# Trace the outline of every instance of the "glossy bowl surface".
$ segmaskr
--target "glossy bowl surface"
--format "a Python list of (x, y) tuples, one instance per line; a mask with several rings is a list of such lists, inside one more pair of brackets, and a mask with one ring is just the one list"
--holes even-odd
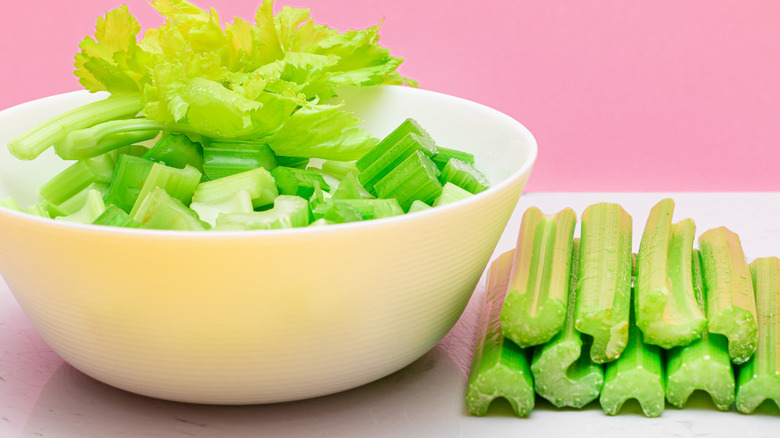
[[(351, 109), (366, 122), (362, 125), (381, 138), (408, 116), (416, 118), (439, 144), (475, 153), (477, 165), (493, 183), (489, 190), (463, 201), (400, 217), (317, 228), (248, 232), (171, 232), (98, 227), (46, 220), (0, 208), (0, 273), (32, 324), (51, 348), (74, 367), (105, 383), (143, 395), (186, 402), (225, 404), (267, 403), (307, 398), (349, 389), (388, 375), (418, 359), (443, 337), (462, 313), (516, 204), (536, 158), (537, 144), (528, 130), (512, 118), (485, 106), (438, 93), (394, 85), (352, 90), (345, 95)], [(11, 194), (21, 205), (37, 202), (37, 188), (66, 165), (50, 153), (26, 163), (11, 157), (4, 146), (8, 140), (50, 116), (101, 97), (80, 91), (34, 101), (0, 112), (0, 200)]]

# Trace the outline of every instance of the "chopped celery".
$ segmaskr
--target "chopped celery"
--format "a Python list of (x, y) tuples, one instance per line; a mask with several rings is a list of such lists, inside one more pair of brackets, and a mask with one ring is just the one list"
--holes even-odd
[(311, 210), (315, 220), (325, 216), (330, 208), (334, 205), (344, 204), (356, 210), (364, 220), (377, 219), (401, 215), (405, 213), (396, 199), (331, 199), (318, 205)]
[(306, 169), (310, 161), (310, 158), (304, 157), (296, 157), (276, 156), (276, 162), (278, 166), (291, 167), (291, 168)]
[(442, 193), (442, 186), (434, 172), (435, 166), (428, 156), (419, 150), (414, 152), (390, 171), (373, 186), (378, 197), (387, 199), (396, 198), (405, 212), (414, 200), (420, 200), (427, 203), (433, 203)]
[[(705, 328), (701, 338), (686, 346), (673, 348), (667, 351), (666, 376), (666, 398), (673, 405), (679, 408), (683, 407), (694, 390), (702, 390), (709, 393), (716, 407), (721, 410), (729, 410), (734, 400), (735, 382), (731, 362), (728, 354), (727, 339), (719, 334), (709, 334)], [(700, 252), (694, 249), (692, 253), (692, 273), (694, 289), (694, 293), (701, 308), (705, 309), (708, 291), (704, 286), (701, 262)]]
[(213, 141), (206, 143), (203, 147), (203, 170), (208, 179), (212, 180), (262, 167), (271, 172), (277, 165), (275, 154), (266, 143), (254, 141)]
[(780, 260), (776, 257), (757, 258), (749, 266), (756, 296), (756, 303), (758, 319), (758, 346), (754, 357), (741, 367), (739, 371), (736, 398), (736, 409), (743, 413), (752, 413), (761, 403), (770, 398), (780, 409)]
[(26, 160), (30, 160), (35, 158), (51, 146), (63, 140), (71, 131), (87, 128), (105, 121), (136, 115), (143, 107), (140, 94), (128, 94), (121, 96), (112, 96), (106, 99), (88, 104), (63, 113), (49, 119), (12, 140), (8, 144), (8, 149), (15, 157)]
[(193, 167), (202, 173), (203, 171), (203, 148), (201, 144), (192, 140), (184, 134), (166, 133), (156, 142), (152, 148), (147, 150), (143, 155), (143, 157), (156, 162), (161, 162), (169, 166), (181, 169), (188, 165)]
[(110, 185), (109, 190), (105, 197), (106, 204), (113, 204), (129, 213), (133, 207), (146, 180), (152, 168), (155, 163), (150, 160), (144, 158), (126, 154), (118, 156), (116, 167)]
[(312, 222), (309, 226), (310, 227), (317, 227), (322, 226), (331, 225), (334, 223), (324, 218), (320, 218)]
[(57, 206), (58, 210), (58, 214), (55, 216), (65, 215), (69, 215), (77, 212), (83, 207), (87, 200), (88, 194), (93, 190), (97, 190), (103, 197), (108, 192), (109, 186), (108, 184), (95, 182), (90, 184), (78, 193)]
[(274, 200), (279, 194), (275, 180), (267, 170), (263, 168), (258, 168), (213, 180), (199, 183), (193, 195), (192, 201), (203, 204), (207, 204), (219, 202), (229, 197), (234, 193), (238, 191), (245, 190), (249, 193), (252, 203), (252, 208), (258, 208), (272, 204)]
[(9, 196), (0, 201), (0, 207), (4, 207), (11, 210), (18, 211), (22, 211), (18, 204), (13, 197)]
[(202, 175), (199, 171), (190, 165), (186, 165), (183, 169), (167, 166), (160, 162), (154, 163), (138, 195), (138, 199), (129, 214), (133, 217), (135, 209), (139, 207), (142, 199), (156, 187), (162, 188), (172, 197), (179, 200), (185, 205), (189, 205), (192, 199), (193, 193), (198, 186)]
[(475, 161), (473, 155), (469, 153), (453, 149), (438, 147), (438, 153), (432, 157), (432, 159), (439, 169), (443, 172), (445, 167), (451, 158), (473, 165)]
[(32, 215), (49, 219), (51, 219), (51, 215), (44, 205), (40, 204), (36, 204), (28, 207), (25, 212)]
[(103, 155), (90, 159), (80, 160), (66, 168), (40, 187), (39, 192), (42, 198), (53, 204), (58, 205), (64, 202), (78, 193), (91, 184), (96, 182), (109, 183), (111, 179), (114, 168), (114, 163), (112, 159), (109, 155)]
[(441, 171), (440, 179), (442, 183), (450, 182), (474, 194), (481, 192), (489, 188), (489, 180), (471, 164), (458, 159), (451, 158)]
[(331, 175), (340, 180), (344, 178), (347, 174), (352, 173), (357, 175), (359, 171), (354, 161), (341, 161), (327, 160), (322, 163), (321, 168), (323, 171)]
[(333, 193), (333, 199), (361, 199), (364, 197), (361, 191), (361, 188), (354, 173), (349, 173), (342, 179), (341, 179), (336, 189)]
[(443, 185), (441, 195), (433, 201), (432, 207), (435, 207), (455, 202), (464, 199), (471, 197), (473, 194), (461, 188), (454, 184), (448, 182)]
[(430, 136), (419, 124), (416, 120), (409, 118), (404, 121), (361, 158), (355, 162), (355, 166), (358, 170), (362, 171), (366, 169), (384, 155), (394, 146), (411, 133), (416, 135), (428, 143), (435, 145), (433, 140)]
[(500, 318), (504, 335), (521, 347), (537, 345), (547, 342), (563, 329), (567, 314), (567, 308), (571, 261), (572, 239), (576, 223), (576, 215), (572, 209), (566, 209), (547, 217), (537, 207), (530, 207), (523, 215), (507, 294)]
[(103, 199), (103, 193), (97, 189), (93, 189), (88, 192), (83, 206), (76, 212), (70, 215), (57, 217), (56, 219), (71, 222), (76, 222), (86, 224), (91, 224), (107, 209)]
[(139, 157), (143, 157), (150, 149), (144, 145), (136, 144), (132, 144), (116, 149), (107, 154), (105, 154), (113, 158), (114, 162), (118, 161), (118, 156), (125, 154), (134, 156)]
[[(200, 219), (214, 227), (217, 219), (221, 214), (236, 213), (249, 213), (254, 211), (251, 194), (248, 190), (244, 189), (233, 192), (227, 192), (230, 194), (225, 197), (214, 199), (207, 202), (198, 202), (193, 197), (193, 202), (188, 206), (197, 213)], [(211, 182), (220, 181), (223, 179), (233, 177), (231, 176), (212, 181)]]
[(135, 220), (126, 212), (113, 204), (108, 206), (102, 214), (95, 219), (92, 223), (96, 225), (111, 226), (131, 228), (138, 228), (142, 225)]
[(257, 211), (249, 213), (235, 213), (223, 214), (217, 217), (217, 226), (213, 229), (218, 230), (247, 230), (270, 229), (301, 227), (309, 226), (309, 211), (308, 202), (304, 199), (300, 197), (291, 195), (279, 195), (275, 200), (273, 208), (263, 211)]
[[(418, 150), (429, 156), (434, 155), (437, 151), (435, 144), (429, 138), (410, 133), (388, 148), (385, 152), (364, 168), (360, 168), (359, 164), (371, 154), (358, 161), (356, 164), (361, 171), (357, 178), (366, 190), (373, 195), (377, 195), (374, 186), (397, 166)], [(438, 169), (436, 169), (436, 176), (438, 176)]]
[(576, 298), (577, 275), (579, 260), (579, 239), (574, 239), (572, 245), (568, 292), (565, 322), (562, 330), (549, 341), (535, 348), (531, 365), (536, 392), (557, 407), (583, 407), (598, 397), (603, 383), (603, 370), (601, 365), (595, 364), (590, 360), (588, 350), (583, 344), (582, 335), (574, 328), (574, 313)]
[[(60, 216), (66, 216), (76, 211), (70, 212), (66, 211), (58, 206), (44, 199), (40, 204), (41, 207), (48, 211), (50, 218), (56, 218)], [(94, 183), (91, 185), (97, 185), (100, 183)]]
[(143, 118), (110, 120), (87, 128), (72, 131), (61, 141), (54, 144), (55, 153), (65, 160), (89, 158), (104, 154), (118, 148), (134, 143), (154, 138), (166, 126), (157, 122)]
[(758, 336), (755, 296), (748, 266), (746, 262), (738, 235), (722, 226), (705, 232), (699, 238), (704, 280), (707, 292), (707, 306), (708, 332), (724, 335), (728, 340), (728, 349), (732, 362), (739, 364), (745, 363), (753, 354), (757, 348)]
[(691, 258), (695, 229), (694, 221), (687, 219), (672, 225), (672, 214), (675, 203), (670, 199), (664, 199), (652, 208), (645, 228), (637, 257), (636, 296), (635, 302), (638, 326), (644, 335), (644, 341), (649, 344), (658, 345), (666, 349), (686, 345), (699, 338), (706, 324), (706, 319), (694, 296), (691, 269)]
[(518, 416), (527, 416), (534, 407), (534, 391), (532, 377), (525, 351), (503, 336), (498, 318), (507, 288), (509, 275), (514, 257), (514, 250), (503, 254), (491, 264), (487, 274), (485, 300), (479, 317), (477, 329), (477, 342), (469, 375), (466, 396), (467, 408), (472, 415), (485, 415), (491, 402), (498, 397), (503, 397), (508, 401)]
[(407, 213), (411, 213), (424, 210), (428, 210), (429, 209), (433, 207), (428, 204), (424, 202), (419, 200), (415, 200), (411, 205)]
[(316, 182), (324, 190), (329, 190), (330, 188), (322, 175), (311, 170), (300, 169), (296, 168), (278, 166), (271, 171), (271, 174), (275, 180), (280, 194), (298, 196), (307, 199), (311, 197), (314, 192)]
[(590, 354), (592, 360), (597, 363), (604, 363), (618, 358), (628, 342), (628, 329), (632, 274), (632, 218), (618, 204), (601, 203), (590, 206), (584, 211), (581, 221), (581, 249), (579, 271), (579, 279), (575, 314), (576, 318), (575, 326), (580, 332), (593, 336), (593, 343)]
[(346, 203), (336, 202), (327, 204), (320, 204), (328, 207), (326, 208), (320, 207), (317, 211), (316, 216), (318, 219), (325, 219), (332, 223), (342, 223), (362, 221), (363, 217), (356, 208)]
[(143, 197), (139, 199), (138, 207), (133, 209), (132, 219), (140, 223), (142, 228), (155, 229), (199, 231), (208, 229), (208, 224), (200, 220), (196, 213), (179, 200), (169, 195), (165, 189), (156, 186)]

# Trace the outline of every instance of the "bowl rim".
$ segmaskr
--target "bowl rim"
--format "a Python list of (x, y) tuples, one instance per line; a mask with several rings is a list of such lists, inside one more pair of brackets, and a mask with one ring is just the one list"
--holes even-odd
[[(114, 227), (53, 220), (6, 208), (0, 206), (0, 217), (4, 216), (42, 226), (56, 232), (82, 232), (120, 236), (133, 236), (172, 239), (212, 239), (241, 238), (261, 236), (304, 235), (366, 229), (400, 223), (463, 208), (495, 193), (503, 191), (532, 170), (538, 155), (538, 144), (530, 130), (514, 118), (494, 108), (463, 98), (435, 91), (398, 85), (379, 85), (383, 87), (397, 87), (401, 92), (427, 94), (439, 99), (448, 99), (455, 103), (471, 105), (501, 120), (515, 125), (521, 137), (527, 142), (528, 156), (519, 168), (514, 171), (502, 181), (475, 195), (455, 202), (416, 212), (412, 215), (406, 214), (383, 218), (316, 227), (302, 227), (283, 229), (259, 230), (229, 230), (214, 232), (207, 230), (166, 230)], [(86, 90), (77, 90), (44, 97), (19, 104), (0, 111), (0, 118), (9, 113), (25, 110), (28, 106), (39, 105), (49, 100), (62, 99), (66, 100), (75, 96), (90, 93)]]

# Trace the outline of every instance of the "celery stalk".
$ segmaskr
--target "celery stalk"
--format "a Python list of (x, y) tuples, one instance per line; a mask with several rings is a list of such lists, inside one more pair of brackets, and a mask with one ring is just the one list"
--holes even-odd
[(88, 192), (83, 206), (75, 213), (65, 216), (60, 216), (55, 219), (59, 220), (88, 224), (92, 223), (107, 209), (103, 199), (103, 193), (99, 190), (93, 189)]
[(415, 200), (411, 205), (407, 213), (412, 213), (414, 212), (426, 210), (431, 208), (433, 207), (419, 200)]
[[(729, 410), (731, 405), (734, 401), (735, 381), (731, 363), (728, 352), (727, 339), (721, 335), (708, 333), (705, 328), (701, 338), (686, 346), (672, 348), (667, 353), (666, 374), (666, 398), (673, 405), (679, 408), (683, 407), (694, 390), (702, 390), (709, 393), (716, 407), (720, 410)], [(703, 310), (706, 306), (708, 290), (704, 286), (700, 253), (695, 248), (692, 252), (692, 275), (695, 295), (700, 306)]]
[(97, 190), (103, 197), (108, 192), (109, 186), (108, 184), (94, 182), (90, 184), (78, 193), (57, 206), (59, 215), (69, 215), (75, 213), (83, 207), (87, 200), (88, 194), (93, 190)]
[(245, 190), (249, 193), (253, 208), (258, 208), (270, 205), (279, 194), (275, 181), (269, 171), (261, 167), (247, 171), (200, 183), (195, 190), (192, 197), (192, 203), (209, 204), (220, 202), (238, 191)]
[[(384, 153), (380, 155), (372, 162), (363, 168), (359, 165), (373, 155), (373, 153), (368, 154), (356, 163), (360, 171), (358, 178), (363, 187), (373, 195), (376, 195), (374, 185), (383, 178), (408, 157), (418, 151), (420, 151), (428, 156), (434, 155), (437, 151), (436, 146), (430, 138), (417, 135), (413, 133), (409, 133), (387, 149)], [(381, 141), (377, 148), (383, 144)], [(438, 177), (438, 168), (436, 170), (437, 175)]]
[(402, 208), (407, 211), (414, 200), (420, 200), (427, 203), (433, 203), (442, 193), (442, 186), (435, 174), (436, 167), (427, 155), (418, 150), (414, 152), (374, 184), (374, 190), (378, 197), (387, 199), (392, 198), (397, 199)]
[(276, 182), (280, 194), (286, 195), (297, 196), (308, 199), (313, 195), (315, 188), (315, 184), (319, 184), (320, 188), (324, 190), (329, 190), (330, 188), (323, 176), (315, 171), (282, 166), (277, 166), (270, 172)]
[(288, 228), (308, 226), (310, 221), (308, 201), (300, 197), (291, 195), (280, 195), (275, 199), (273, 208), (269, 210), (246, 213), (236, 213), (222, 214), (217, 217), (215, 230), (248, 230)]
[(410, 133), (415, 134), (429, 143), (434, 144), (433, 140), (430, 136), (419, 124), (416, 120), (410, 118), (404, 121), (361, 158), (355, 162), (355, 166), (358, 170), (362, 171), (366, 169)]
[(0, 201), (0, 207), (2, 207), (15, 211), (22, 211), (18, 204), (13, 197), (9, 196)]
[(202, 175), (197, 169), (187, 164), (183, 169), (167, 166), (160, 162), (156, 162), (152, 166), (142, 187), (138, 195), (138, 199), (129, 214), (133, 216), (135, 211), (142, 199), (156, 187), (163, 188), (171, 196), (186, 205), (190, 204), (193, 195), (200, 182)]
[(201, 144), (193, 141), (184, 134), (166, 133), (157, 141), (151, 149), (145, 151), (143, 157), (156, 162), (161, 162), (167, 165), (182, 169), (188, 164), (203, 173), (203, 148)]
[(95, 219), (92, 223), (98, 225), (132, 228), (138, 228), (142, 225), (131, 218), (129, 214), (115, 205), (111, 204), (105, 210), (102, 214)]
[(165, 130), (166, 126), (155, 121), (143, 118), (135, 118), (133, 119), (110, 120), (87, 128), (72, 131), (61, 141), (54, 144), (54, 148), (57, 155), (66, 160), (75, 159), (84, 159), (101, 155), (123, 146), (133, 143), (154, 138), (160, 131)]
[(572, 209), (565, 209), (551, 216), (545, 216), (537, 207), (530, 207), (523, 215), (510, 279), (509, 288), (500, 318), (504, 335), (521, 347), (537, 345), (547, 342), (563, 328), (567, 313), (568, 294), (571, 262), (572, 238), (576, 222), (576, 215)]
[(489, 182), (486, 177), (471, 164), (455, 158), (451, 158), (441, 170), (441, 174), (440, 179), (442, 183), (450, 182), (474, 194), (478, 193), (485, 190), (489, 187)]
[(707, 291), (707, 306), (708, 332), (722, 334), (728, 339), (729, 355), (733, 363), (740, 364), (745, 363), (757, 349), (758, 336), (755, 297), (748, 267), (746, 263), (738, 235), (722, 226), (705, 232), (699, 238), (704, 278)]
[(600, 203), (588, 207), (583, 213), (581, 223), (581, 250), (578, 276), (579, 280), (577, 293), (575, 326), (580, 332), (594, 337), (590, 355), (592, 360), (597, 363), (604, 363), (618, 358), (628, 342), (628, 334), (632, 273), (632, 218), (617, 204)]
[(603, 370), (601, 365), (595, 364), (591, 361), (587, 349), (583, 347), (582, 335), (574, 328), (574, 313), (576, 296), (577, 273), (579, 262), (579, 239), (574, 239), (571, 251), (571, 266), (569, 278), (567, 314), (563, 329), (548, 342), (535, 348), (531, 365), (536, 392), (557, 407), (583, 407), (598, 397), (603, 383)]
[(216, 221), (220, 214), (239, 213), (250, 213), (254, 211), (251, 196), (248, 190), (242, 189), (231, 193), (227, 196), (206, 202), (200, 202), (193, 200), (189, 206), (193, 210), (198, 214), (200, 220), (209, 223), (212, 227), (216, 226)]
[(361, 188), (354, 173), (349, 173), (341, 179), (336, 189), (333, 193), (333, 199), (363, 199), (364, 197), (361, 191)]
[(652, 208), (643, 234), (637, 259), (637, 270), (635, 290), (636, 320), (646, 343), (660, 346), (666, 349), (686, 345), (699, 338), (706, 324), (706, 319), (694, 296), (691, 269), (691, 257), (696, 225), (689, 218), (673, 225), (671, 221), (674, 203), (671, 199), (664, 199)]
[(447, 148), (439, 146), (438, 149), (438, 153), (432, 157), (432, 159), (439, 169), (443, 172), (445, 167), (450, 160), (451, 159), (456, 159), (474, 166), (474, 155), (472, 154), (454, 149)]
[(764, 400), (771, 399), (780, 409), (780, 260), (776, 257), (758, 258), (749, 265), (755, 292), (758, 321), (758, 346), (754, 357), (741, 367), (739, 371), (736, 399), (736, 407), (738, 411), (745, 413), (752, 413)]
[(119, 155), (110, 185), (109, 190), (105, 197), (106, 204), (114, 204), (129, 213), (138, 199), (138, 196), (152, 168), (155, 163), (147, 159), (127, 154)]
[(322, 163), (321, 169), (325, 172), (331, 175), (340, 180), (344, 178), (347, 174), (352, 173), (356, 175), (360, 172), (355, 164), (355, 161), (341, 161), (327, 160)]
[(261, 167), (269, 171), (273, 170), (277, 165), (276, 156), (269, 146), (265, 142), (251, 141), (212, 141), (205, 144), (203, 148), (203, 170), (207, 178), (213, 180)]
[(396, 216), (404, 214), (404, 212), (397, 200), (393, 199), (334, 199), (330, 199), (315, 206), (312, 210), (314, 219), (325, 217), (330, 209), (341, 204), (349, 206), (359, 213), (363, 220), (377, 219), (382, 218)]
[(142, 198), (139, 198), (138, 207), (133, 209), (132, 219), (140, 223), (142, 228), (172, 230), (179, 230), (198, 231), (208, 229), (208, 224), (204, 222), (200, 221), (196, 213), (185, 205), (179, 200), (169, 195), (165, 189), (156, 186)]
[(441, 194), (433, 201), (432, 206), (436, 207), (454, 202), (471, 197), (473, 194), (452, 183), (448, 182), (442, 186)]
[(467, 408), (471, 414), (481, 416), (486, 414), (491, 402), (498, 397), (503, 397), (508, 401), (518, 416), (527, 416), (534, 407), (534, 391), (532, 377), (525, 351), (503, 336), (498, 318), (507, 288), (509, 275), (514, 257), (514, 250), (503, 254), (491, 264), (487, 274), (485, 298), (478, 324), (477, 342), (469, 376), (466, 397)]
[(110, 183), (115, 166), (114, 160), (106, 154), (94, 158), (78, 161), (65, 169), (59, 173), (40, 187), (39, 192), (42, 198), (55, 205), (59, 205), (83, 190), (92, 183)]

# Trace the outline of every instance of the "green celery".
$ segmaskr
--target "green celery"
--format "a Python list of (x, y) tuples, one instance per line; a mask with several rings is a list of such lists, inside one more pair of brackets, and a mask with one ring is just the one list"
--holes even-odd
[(107, 209), (103, 199), (103, 193), (99, 190), (93, 189), (88, 192), (83, 206), (76, 212), (70, 215), (57, 217), (57, 220), (87, 224), (91, 224)]
[(72, 131), (61, 141), (54, 144), (56, 154), (65, 160), (90, 158), (107, 153), (117, 148), (141, 141), (152, 139), (162, 130), (166, 128), (163, 124), (144, 118), (134, 118), (108, 121), (86, 128)]
[[(385, 152), (364, 168), (358, 167), (360, 171), (358, 178), (363, 187), (372, 195), (376, 195), (375, 184), (382, 179), (397, 166), (418, 150), (429, 156), (434, 155), (437, 151), (435, 144), (429, 138), (419, 136), (413, 133), (409, 133), (387, 149)], [(363, 158), (356, 163), (356, 165), (361, 163)], [(436, 176), (438, 176), (438, 169), (436, 169)]]
[(404, 211), (408, 210), (414, 200), (420, 200), (427, 203), (433, 203), (442, 193), (442, 186), (434, 172), (435, 166), (427, 155), (418, 150), (414, 152), (373, 185), (378, 198), (396, 198)]
[(77, 161), (59, 173), (40, 187), (39, 192), (42, 198), (53, 204), (58, 205), (77, 194), (92, 183), (110, 183), (114, 168), (114, 160), (108, 155), (102, 155), (95, 158)]
[(263, 168), (257, 168), (251, 170), (209, 181), (201, 182), (196, 188), (192, 198), (192, 202), (206, 204), (218, 202), (230, 196), (234, 193), (241, 190), (245, 190), (249, 193), (253, 208), (260, 208), (272, 204), (274, 200), (279, 194), (275, 181), (269, 171)]
[(632, 274), (632, 218), (617, 204), (601, 203), (590, 206), (584, 211), (581, 221), (581, 256), (578, 275), (579, 279), (575, 314), (576, 318), (575, 326), (580, 332), (594, 337), (590, 355), (592, 360), (597, 363), (604, 363), (618, 358), (628, 342), (628, 329)]
[(329, 204), (322, 204), (327, 206), (323, 213), (323, 208), (317, 209), (317, 220), (324, 219), (332, 223), (342, 223), (362, 221), (363, 217), (357, 209), (348, 204), (344, 203), (333, 202)]
[(432, 207), (424, 202), (419, 200), (415, 200), (411, 205), (407, 213), (411, 213), (430, 209)]
[(171, 230), (200, 231), (208, 229), (209, 225), (199, 219), (197, 214), (178, 199), (171, 196), (162, 188), (156, 186), (143, 197), (141, 197), (137, 206), (131, 215), (132, 219), (140, 223), (142, 228), (152, 229)]
[(165, 133), (154, 145), (151, 149), (146, 150), (143, 157), (156, 162), (161, 162), (169, 166), (181, 169), (188, 165), (193, 167), (202, 173), (203, 171), (203, 148), (201, 144), (191, 140), (186, 134)]
[(453, 149), (446, 148), (438, 146), (438, 153), (431, 158), (442, 173), (450, 159), (456, 159), (474, 166), (475, 161), (473, 154)]
[(190, 165), (186, 165), (183, 169), (167, 166), (160, 162), (156, 162), (152, 166), (142, 187), (139, 193), (138, 198), (129, 215), (134, 215), (134, 211), (139, 205), (142, 199), (156, 187), (162, 188), (171, 196), (179, 200), (185, 205), (189, 205), (193, 195), (200, 182), (202, 175), (199, 171)]
[(208, 223), (213, 227), (216, 226), (216, 221), (220, 214), (237, 213), (249, 213), (254, 211), (251, 194), (245, 188), (234, 192), (225, 197), (212, 200), (208, 202), (200, 202), (193, 200), (189, 207), (196, 212), (201, 220)]
[(298, 196), (307, 199), (311, 197), (315, 189), (315, 183), (319, 184), (322, 190), (329, 190), (330, 187), (325, 180), (322, 175), (311, 170), (300, 169), (296, 168), (278, 166), (271, 171), (271, 174), (275, 180), (280, 194)]
[(223, 214), (217, 217), (217, 226), (213, 229), (226, 231), (272, 229), (300, 227), (308, 226), (310, 221), (308, 202), (301, 197), (290, 195), (279, 195), (275, 200), (273, 208), (263, 211), (256, 211), (249, 213), (233, 213)]
[(337, 179), (341, 180), (349, 173), (359, 174), (359, 170), (356, 165), (356, 161), (341, 161), (327, 160), (322, 163), (321, 169), (325, 172), (333, 176)]
[(109, 186), (108, 184), (95, 182), (90, 184), (78, 193), (57, 206), (58, 210), (57, 209), (58, 214), (55, 216), (64, 215), (69, 215), (77, 212), (83, 207), (87, 200), (88, 194), (93, 190), (97, 190), (103, 197), (108, 192)]
[(364, 197), (361, 191), (361, 188), (354, 173), (349, 173), (341, 179), (336, 189), (333, 193), (333, 199), (361, 199)]
[(9, 196), (0, 201), (0, 207), (4, 207), (11, 210), (18, 211), (22, 211), (18, 204), (13, 197)]
[[(694, 390), (702, 390), (709, 393), (716, 407), (720, 410), (729, 410), (735, 398), (735, 381), (731, 363), (728, 352), (727, 339), (721, 335), (708, 333), (705, 328), (701, 338), (686, 346), (673, 348), (667, 351), (666, 372), (666, 398), (673, 405), (679, 408), (683, 407)], [(701, 309), (706, 309), (707, 293), (703, 280), (701, 257), (699, 251), (694, 249), (692, 253), (692, 272), (694, 292)]]
[(514, 254), (513, 250), (501, 255), (493, 262), (488, 270), (484, 303), (479, 317), (477, 329), (477, 342), (469, 375), (466, 396), (467, 408), (471, 414), (481, 416), (486, 414), (491, 402), (498, 397), (503, 397), (508, 401), (518, 416), (527, 416), (534, 408), (534, 390), (531, 371), (525, 351), (503, 336), (498, 317), (506, 292)]
[(448, 182), (442, 186), (441, 195), (433, 201), (432, 206), (435, 207), (451, 203), (471, 197), (473, 194), (463, 189), (452, 183)]
[(416, 120), (409, 118), (404, 121), (361, 158), (355, 162), (355, 167), (361, 171), (365, 170), (384, 155), (394, 146), (411, 133), (417, 135), (426, 142), (435, 145), (435, 143), (428, 133), (422, 128)]
[(450, 182), (474, 194), (481, 192), (489, 188), (489, 182), (485, 176), (471, 164), (458, 159), (452, 158), (447, 163), (441, 171), (440, 181), (443, 183)]
[(306, 157), (294, 157), (280, 156), (276, 156), (276, 162), (278, 166), (291, 167), (291, 168), (306, 169), (310, 162), (310, 158)]
[(675, 203), (670, 199), (664, 199), (652, 208), (645, 228), (637, 257), (636, 296), (635, 300), (638, 326), (643, 333), (645, 342), (667, 348), (686, 345), (699, 338), (706, 325), (706, 319), (694, 296), (691, 269), (691, 257), (695, 231), (693, 220), (687, 219), (672, 225), (672, 214)]
[(583, 407), (598, 397), (603, 383), (603, 370), (601, 365), (595, 364), (590, 360), (588, 349), (583, 344), (582, 336), (574, 327), (575, 320), (574, 313), (576, 297), (577, 274), (579, 262), (579, 239), (573, 239), (570, 258), (571, 267), (568, 281), (566, 314), (563, 329), (547, 342), (535, 348), (531, 365), (536, 393), (558, 407)]
[(334, 223), (324, 218), (320, 218), (312, 222), (309, 226), (310, 227), (317, 227), (322, 226), (331, 225)]
[(143, 145), (135, 144), (131, 144), (126, 146), (121, 147), (110, 152), (105, 155), (111, 156), (115, 163), (117, 162), (119, 156), (125, 154), (134, 156), (139, 157), (143, 157), (150, 149)]
[(51, 216), (47, 208), (42, 204), (36, 204), (28, 207), (25, 212), (32, 215), (49, 219), (51, 219)]
[(203, 146), (203, 171), (208, 179), (213, 180), (254, 169), (262, 167), (269, 171), (273, 170), (277, 165), (275, 154), (266, 143), (254, 141), (225, 141), (210, 141)]
[(90, 127), (106, 121), (136, 115), (143, 107), (140, 94), (127, 94), (122, 96), (112, 96), (106, 99), (88, 104), (71, 110), (53, 117), (38, 125), (12, 140), (8, 144), (9, 151), (17, 158), (31, 161), (51, 146), (64, 140), (70, 132)]
[(92, 223), (96, 225), (111, 226), (130, 228), (138, 228), (142, 225), (133, 219), (127, 212), (114, 205), (109, 205), (102, 214), (95, 219)]
[(315, 220), (325, 216), (330, 208), (334, 205), (343, 204), (355, 209), (361, 216), (365, 220), (377, 219), (401, 215), (405, 213), (395, 198), (388, 199), (331, 199), (319, 204), (312, 209), (313, 216)]
[(724, 335), (728, 340), (729, 355), (735, 364), (745, 363), (753, 354), (757, 348), (758, 336), (755, 296), (748, 266), (746, 262), (738, 235), (722, 226), (705, 232), (699, 238), (704, 280), (707, 290), (707, 306), (708, 332)]
[(780, 260), (776, 257), (757, 258), (749, 266), (756, 297), (756, 302), (758, 321), (758, 346), (755, 355), (739, 369), (738, 382), (736, 396), (736, 409), (743, 413), (752, 413), (764, 400), (771, 399), (780, 409)]
[(123, 154), (118, 157), (117, 162), (108, 192), (105, 197), (106, 204), (113, 204), (129, 213), (138, 199), (139, 194), (152, 168), (155, 163), (147, 159), (127, 154)]
[(575, 212), (570, 209), (562, 210), (554, 215), (546, 216), (537, 207), (530, 207), (523, 215), (516, 247), (516, 256), (511, 273), (509, 287), (500, 318), (504, 335), (523, 348), (545, 343), (562, 330), (567, 316), (567, 309), (572, 247), (572, 238), (577, 220)]

